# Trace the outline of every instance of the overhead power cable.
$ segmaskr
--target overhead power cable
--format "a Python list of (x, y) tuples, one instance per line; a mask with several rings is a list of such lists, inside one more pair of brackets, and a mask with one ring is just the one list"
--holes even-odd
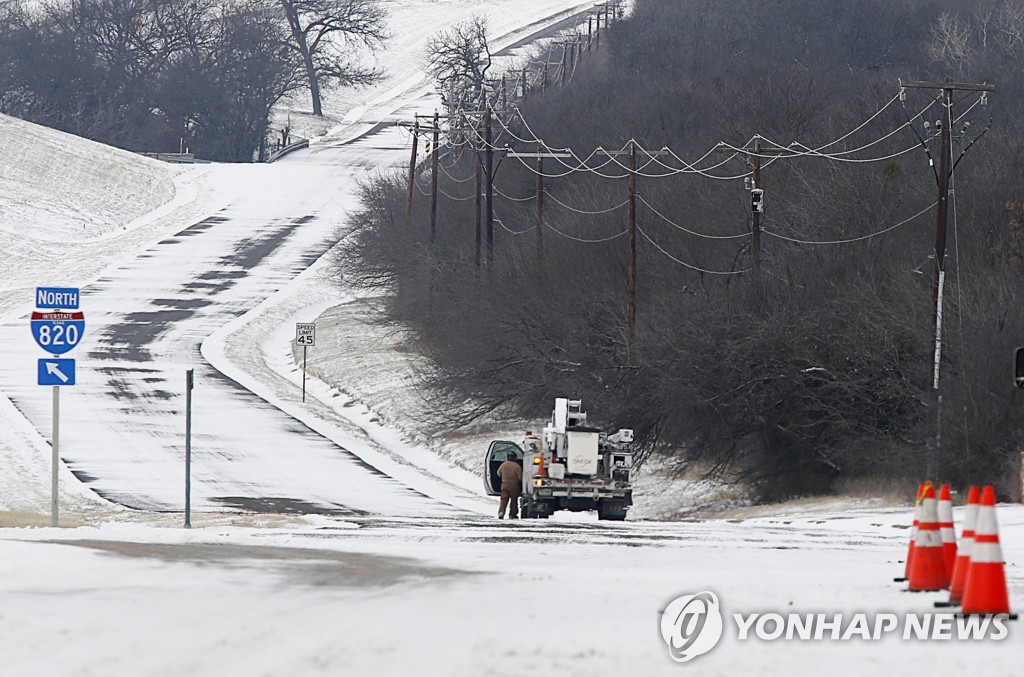
[(762, 228), (762, 233), (783, 240), (799, 244), (808, 245), (830, 245), (847, 244), (870, 239), (890, 232), (916, 219), (936, 206), (938, 202), (934, 202), (909, 218), (908, 218), (882, 230), (863, 236), (839, 240), (819, 241), (809, 241), (782, 235)]
[(556, 203), (564, 208), (576, 213), (586, 215), (596, 215), (609, 213), (620, 209), (628, 204), (629, 200), (627, 199), (616, 205), (607, 208), (596, 210), (585, 210), (574, 207), (562, 201), (546, 190), (544, 192), (545, 197)]
[(668, 252), (659, 245), (651, 238), (638, 226), (636, 230), (652, 245), (665, 256), (676, 263), (694, 271), (707, 274), (724, 276), (741, 274), (749, 272), (750, 269), (746, 269), (734, 271), (715, 271), (699, 267), (681, 260)]
[(624, 230), (615, 235), (603, 238), (590, 239), (577, 237), (564, 232), (556, 228), (549, 223), (545, 222), (544, 226), (561, 236), (567, 239), (583, 243), (601, 243), (610, 241), (627, 235), (628, 230)]
[(749, 232), (735, 235), (709, 235), (704, 233), (700, 233), (689, 229), (674, 222), (659, 211), (644, 199), (643, 196), (638, 194), (637, 197), (639, 201), (668, 224), (688, 234), (707, 239), (722, 240), (748, 238), (752, 235)]

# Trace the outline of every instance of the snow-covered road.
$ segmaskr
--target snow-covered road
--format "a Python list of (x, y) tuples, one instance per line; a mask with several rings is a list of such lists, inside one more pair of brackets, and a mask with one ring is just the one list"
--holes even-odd
[[(65, 389), (61, 410), (61, 458), (76, 477), (99, 495), (127, 508), (158, 511), (181, 510), (184, 488), (184, 370), (196, 369), (196, 403), (193, 416), (192, 504), (196, 509), (291, 510), (344, 514), (432, 515), (450, 512), (443, 480), (422, 469), (396, 481), (369, 456), (345, 445), (345, 435), (365, 435), (365, 430), (346, 422), (345, 412), (315, 399), (307, 407), (341, 434), (307, 425), (253, 394), (277, 378), (264, 363), (262, 344), (229, 350), (208, 349), (213, 365), (200, 354), (204, 340), (266, 301), (272, 304), (305, 293), (299, 284), (272, 300), (327, 252), (329, 237), (346, 221), (346, 210), (354, 206), (356, 185), (371, 171), (384, 171), (407, 162), (407, 137), (394, 123), (433, 111), (439, 103), (425, 82), (410, 75), (360, 110), (360, 119), (333, 132), (331, 138), (268, 166), (221, 168), (210, 174), (206, 188), (226, 203), (212, 214), (108, 268), (101, 277), (83, 288), (82, 306), (87, 318), (87, 335), (77, 349), (77, 386)], [(45, 436), (50, 437), (50, 393), (32, 382), (39, 349), (26, 339), (26, 317), (16, 317), (0, 328), (0, 339), (9, 351), (0, 365), (0, 388)], [(534, 33), (561, 16), (572, 3), (556, 3), (524, 23)], [(523, 40), (524, 29), (511, 24), (498, 40)], [(222, 372), (241, 370), (242, 385)], [(381, 116), (364, 131), (368, 114)], [(61, 272), (50, 270), (48, 279), (67, 286), (56, 278)], [(473, 505), (475, 497), (464, 495), (461, 503)]]

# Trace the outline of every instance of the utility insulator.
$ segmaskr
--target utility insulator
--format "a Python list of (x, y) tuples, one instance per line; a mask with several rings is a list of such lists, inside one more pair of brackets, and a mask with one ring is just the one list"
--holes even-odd
[(751, 190), (751, 202), (752, 212), (757, 213), (763, 213), (763, 189), (755, 188)]

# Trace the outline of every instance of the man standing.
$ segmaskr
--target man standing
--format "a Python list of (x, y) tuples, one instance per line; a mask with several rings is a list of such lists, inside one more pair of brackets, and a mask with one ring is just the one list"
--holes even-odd
[(518, 519), (518, 506), (523, 474), (522, 468), (517, 461), (515, 452), (509, 451), (507, 455), (507, 460), (500, 465), (497, 472), (501, 482), (501, 495), (498, 515), (499, 519), (504, 518), (506, 507), (509, 506), (509, 519)]

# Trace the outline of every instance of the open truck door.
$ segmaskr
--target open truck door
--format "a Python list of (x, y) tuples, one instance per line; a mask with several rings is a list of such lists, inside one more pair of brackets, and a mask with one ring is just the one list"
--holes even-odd
[(490, 496), (501, 496), (501, 481), (497, 473), (499, 467), (507, 458), (508, 452), (512, 452), (516, 455), (518, 462), (522, 464), (523, 452), (519, 445), (514, 442), (502, 440), (491, 441), (485, 456), (483, 470), (485, 492)]

